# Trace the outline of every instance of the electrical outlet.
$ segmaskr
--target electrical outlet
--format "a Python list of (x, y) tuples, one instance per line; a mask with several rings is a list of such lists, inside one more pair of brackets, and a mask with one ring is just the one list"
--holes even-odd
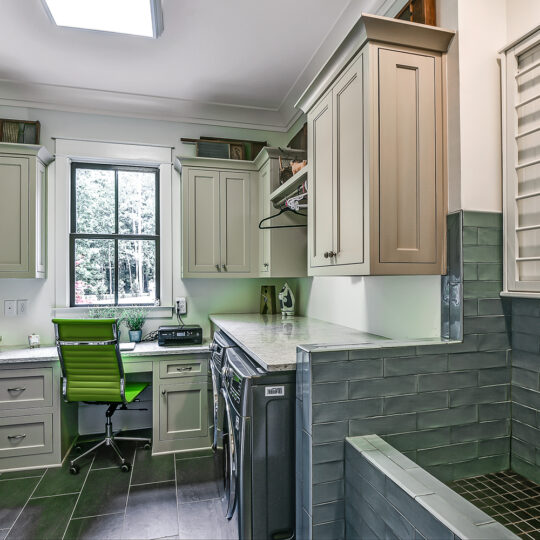
[(184, 297), (177, 297), (176, 300), (176, 312), (180, 315), (185, 315), (187, 312), (187, 307), (186, 298)]
[(28, 307), (28, 300), (24, 299), (22, 300), (17, 300), (17, 315), (19, 316), (23, 316), (27, 315)]
[(5, 300), (4, 303), (4, 316), (7, 317), (16, 317), (17, 313), (17, 309), (16, 302), (15, 300)]

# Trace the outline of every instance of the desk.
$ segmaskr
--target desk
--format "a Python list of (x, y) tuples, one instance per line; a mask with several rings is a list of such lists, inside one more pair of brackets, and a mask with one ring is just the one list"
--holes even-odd
[[(0, 347), (0, 471), (59, 465), (78, 435), (79, 412), (77, 403), (65, 403), (61, 397), (61, 371), (56, 347), (32, 349), (25, 347)], [(134, 350), (121, 353), (126, 374), (142, 374), (152, 382), (152, 404), (153, 454), (175, 452), (209, 447), (211, 427), (209, 420), (211, 385), (208, 375), (209, 341), (201, 345), (178, 347), (160, 347), (154, 342), (138, 344)]]

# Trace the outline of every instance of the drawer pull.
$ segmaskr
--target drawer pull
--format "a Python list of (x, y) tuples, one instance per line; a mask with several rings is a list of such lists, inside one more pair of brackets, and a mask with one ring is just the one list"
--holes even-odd
[(12, 388), (7, 388), (8, 392), (22, 392), (26, 390), (26, 387), (16, 387)]
[(24, 439), (26, 436), (26, 434), (21, 434), (17, 435), (11, 435), (7, 437), (8, 439), (13, 440), (11, 439), (17, 440)]
[(192, 366), (189, 366), (185, 367), (176, 367), (177, 371), (181, 372), (185, 372), (190, 371), (192, 370)]

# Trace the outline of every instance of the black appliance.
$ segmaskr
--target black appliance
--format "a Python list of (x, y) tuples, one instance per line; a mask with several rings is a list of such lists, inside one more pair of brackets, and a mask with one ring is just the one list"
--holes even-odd
[(226, 334), (219, 330), (214, 333), (213, 341), (210, 347), (211, 352), (210, 361), (210, 369), (212, 381), (213, 401), (213, 423), (214, 429), (212, 447), (214, 451), (221, 443), (220, 437), (223, 415), (223, 398), (221, 392), (221, 385), (222, 369), (225, 362), (225, 350), (231, 347), (237, 347), (237, 344), (229, 338)]
[(295, 533), (295, 431), (294, 418), (295, 384), (294, 372), (267, 372), (255, 363), (240, 348), (227, 348), (226, 353), (226, 363), (223, 371), (222, 392), (225, 403), (224, 434), (223, 438), (224, 454), (224, 503), (227, 518), (237, 521), (239, 540), (293, 540)]
[(158, 329), (158, 346), (177, 346), (202, 344), (203, 338), (202, 328), (198, 325), (181, 325), (176, 326), (160, 326)]

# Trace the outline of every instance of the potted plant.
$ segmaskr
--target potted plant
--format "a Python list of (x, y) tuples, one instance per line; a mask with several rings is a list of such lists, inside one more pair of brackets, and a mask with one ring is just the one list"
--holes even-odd
[(131, 342), (137, 343), (141, 341), (142, 337), (142, 328), (146, 320), (147, 312), (144, 308), (133, 307), (125, 310), (123, 314), (123, 321), (127, 327), (129, 331), (129, 337)]

